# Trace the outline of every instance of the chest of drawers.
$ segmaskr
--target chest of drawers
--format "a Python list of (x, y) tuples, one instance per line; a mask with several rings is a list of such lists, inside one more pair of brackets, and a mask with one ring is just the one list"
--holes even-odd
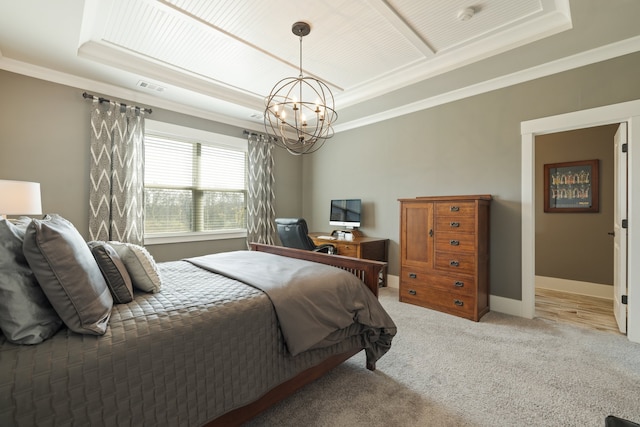
[(421, 197), (410, 199), (400, 199), (401, 214), (400, 223), (400, 301), (418, 305), (477, 321), (489, 310), (489, 208), (492, 197), (488, 195), (473, 195), (475, 196)]

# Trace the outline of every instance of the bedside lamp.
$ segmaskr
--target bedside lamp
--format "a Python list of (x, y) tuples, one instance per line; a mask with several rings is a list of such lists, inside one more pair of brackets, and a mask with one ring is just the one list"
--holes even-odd
[(0, 180), (0, 218), (6, 218), (6, 215), (31, 215), (42, 214), (40, 187), (40, 183), (22, 181), (4, 180)]

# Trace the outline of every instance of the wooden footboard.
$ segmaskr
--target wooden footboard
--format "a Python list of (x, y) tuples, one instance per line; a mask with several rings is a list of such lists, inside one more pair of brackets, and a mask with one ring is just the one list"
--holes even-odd
[(291, 395), (296, 391), (306, 385), (321, 377), (334, 368), (347, 360), (362, 350), (357, 349), (352, 351), (331, 356), (319, 364), (304, 371), (287, 381), (277, 386), (269, 391), (259, 399), (245, 406), (236, 409), (223, 415), (207, 424), (205, 427), (232, 426), (238, 426), (248, 421), (273, 405)]
[(302, 259), (334, 266), (348, 271), (360, 278), (369, 288), (377, 298), (378, 295), (378, 286), (380, 274), (386, 269), (387, 263), (377, 261), (334, 255), (330, 255), (322, 253), (256, 243), (250, 244), (252, 250), (266, 252), (298, 259)]
[[(221, 426), (237, 426), (249, 420), (276, 403), (286, 398), (305, 385), (319, 378), (363, 349), (355, 349), (348, 352), (332, 356), (317, 365), (306, 370), (269, 391), (261, 398), (245, 406), (230, 412), (208, 423), (206, 427)], [(307, 260), (334, 266), (348, 271), (360, 278), (377, 298), (378, 292), (379, 274), (385, 270), (387, 263), (334, 255), (255, 243), (251, 243), (251, 249), (294, 258)], [(375, 370), (375, 364), (366, 367), (371, 370)]]

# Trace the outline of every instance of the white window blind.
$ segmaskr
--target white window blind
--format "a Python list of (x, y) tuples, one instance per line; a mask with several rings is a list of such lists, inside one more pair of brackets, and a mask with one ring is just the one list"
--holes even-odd
[(240, 146), (228, 143), (228, 137), (195, 130), (196, 137), (189, 138), (189, 129), (171, 125), (172, 132), (162, 131), (163, 126), (147, 126), (145, 133), (145, 237), (215, 233), (246, 231), (246, 143)]

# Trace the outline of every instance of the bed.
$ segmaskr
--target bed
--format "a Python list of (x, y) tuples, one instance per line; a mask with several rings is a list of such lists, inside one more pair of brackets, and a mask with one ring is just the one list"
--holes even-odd
[(378, 277), (385, 267), (384, 263), (252, 243), (252, 252), (289, 260), (300, 260), (338, 267), (361, 280), (360, 286), (367, 295), (363, 313), (378, 318), (380, 325), (361, 326), (357, 321), (328, 340), (306, 349), (298, 348), (294, 357), (280, 326), (272, 295), (240, 281), (203, 268), (196, 259), (159, 263), (157, 267), (163, 283), (161, 292), (149, 293), (136, 291), (132, 302), (113, 305), (106, 334), (100, 336), (77, 334), (64, 327), (52, 337), (36, 345), (15, 345), (0, 336), (0, 425), (93, 425), (215, 426), (220, 425), (239, 425), (361, 351), (366, 351), (368, 369), (375, 370), (375, 361), (389, 349), (395, 330), (395, 325), (377, 302)]

